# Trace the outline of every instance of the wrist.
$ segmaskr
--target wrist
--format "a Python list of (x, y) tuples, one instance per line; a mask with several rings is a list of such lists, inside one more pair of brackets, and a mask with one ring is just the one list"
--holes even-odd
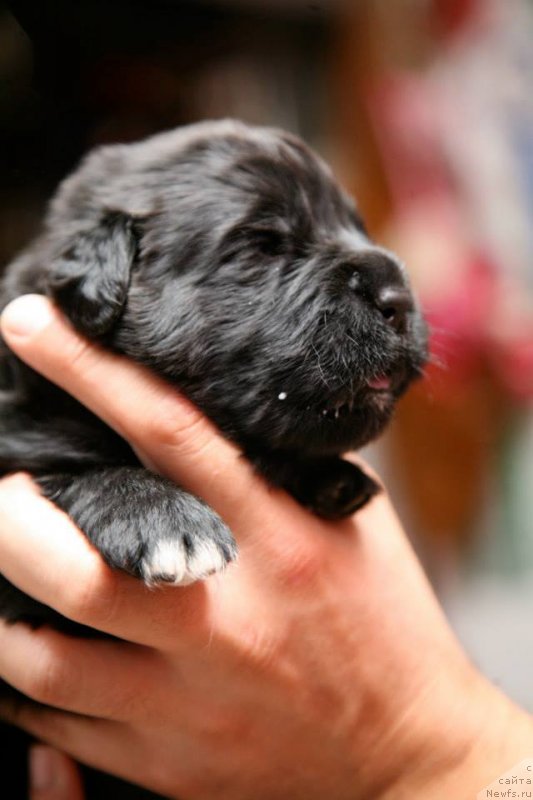
[(454, 682), (449, 691), (443, 690), (432, 704), (432, 713), (422, 706), (419, 717), (412, 720), (411, 730), (407, 730), (403, 762), (398, 767), (396, 775), (379, 797), (379, 800), (449, 800), (450, 796), (458, 800), (474, 800), (482, 790), (514, 765), (533, 756), (533, 719), (467, 664), (464, 674)]

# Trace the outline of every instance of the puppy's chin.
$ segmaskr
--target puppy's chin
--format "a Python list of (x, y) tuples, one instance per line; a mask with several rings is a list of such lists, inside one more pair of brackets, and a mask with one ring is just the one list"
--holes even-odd
[(247, 436), (264, 447), (318, 457), (336, 455), (362, 447), (380, 435), (391, 420), (398, 400), (414, 382), (421, 377), (421, 364), (402, 364), (388, 377), (384, 375), (359, 380), (351, 389), (343, 388), (330, 391), (306, 389), (295, 380), (292, 393), (287, 382), (287, 390), (276, 395), (264, 396), (255, 406), (256, 413), (247, 415), (248, 419), (253, 419), (254, 429), (248, 428)]
[(350, 407), (342, 407), (328, 406), (323, 408), (295, 409), (293, 413), (288, 412), (285, 419), (286, 433), (281, 437), (278, 445), (280, 449), (295, 450), (317, 456), (333, 455), (362, 447), (370, 441), (380, 435), (390, 420), (394, 410), (395, 398), (388, 392), (380, 392), (362, 399)]
[(359, 392), (355, 395), (347, 397), (339, 393), (328, 398), (303, 398), (283, 392), (278, 396), (255, 406), (254, 413), (249, 413), (246, 431), (234, 431), (234, 437), (243, 444), (254, 443), (261, 450), (275, 450), (296, 453), (300, 456), (310, 456), (317, 457), (338, 455), (349, 450), (358, 449), (382, 433), (393, 413), (397, 397), (395, 392), (384, 390)]

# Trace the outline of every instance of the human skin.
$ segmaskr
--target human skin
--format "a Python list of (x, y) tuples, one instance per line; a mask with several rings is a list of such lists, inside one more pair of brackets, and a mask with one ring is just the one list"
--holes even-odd
[(84, 796), (81, 778), (78, 770), (74, 762), (64, 754), (48, 746), (41, 744), (32, 745), (30, 753), (30, 784), (28, 800), (83, 800)]
[(82, 340), (44, 298), (32, 296), (15, 301), (3, 312), (2, 333), (9, 346), (26, 362), (78, 398), (129, 441), (145, 463), (205, 499), (227, 522), (239, 543), (240, 557), (225, 573), (189, 587), (152, 590), (127, 575), (110, 570), (66, 515), (41, 496), (28, 476), (18, 474), (0, 480), (0, 569), (16, 586), (73, 619), (121, 639), (74, 640), (55, 631), (0, 623), (0, 675), (30, 698), (53, 707), (48, 709), (31, 702), (2, 704), (1, 715), (81, 761), (181, 800), (269, 800), (286, 799), (382, 800), (471, 798), (506, 769), (533, 753), (533, 721), (473, 669), (452, 634), (384, 492), (351, 519), (335, 523), (318, 520), (281, 491), (266, 486), (234, 448), (185, 398), (143, 369)]

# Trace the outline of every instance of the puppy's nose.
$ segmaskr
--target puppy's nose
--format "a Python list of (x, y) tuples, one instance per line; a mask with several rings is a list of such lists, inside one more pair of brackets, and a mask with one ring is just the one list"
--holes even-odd
[(411, 294), (408, 289), (395, 286), (388, 286), (379, 290), (375, 299), (375, 305), (387, 323), (397, 331), (402, 333), (405, 329), (407, 314), (414, 309)]
[(381, 251), (368, 251), (358, 255), (354, 262), (354, 271), (349, 280), (349, 286), (355, 294), (377, 310), (391, 327), (398, 332), (404, 332), (408, 313), (414, 310), (413, 298), (398, 262)]

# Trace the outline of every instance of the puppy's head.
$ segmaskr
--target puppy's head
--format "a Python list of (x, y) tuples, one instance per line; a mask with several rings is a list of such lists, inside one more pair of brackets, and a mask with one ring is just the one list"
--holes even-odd
[(79, 330), (141, 361), (179, 385), (226, 434), (242, 444), (317, 454), (337, 453), (363, 444), (379, 434), (391, 415), (395, 401), (421, 372), (426, 356), (426, 332), (403, 266), (391, 253), (371, 243), (352, 202), (335, 183), (326, 165), (297, 138), (277, 130), (259, 129), (226, 121), (193, 126), (133, 145), (105, 148), (90, 156), (78, 172), (63, 184), (48, 219), (48, 234), (54, 255), (48, 281), (50, 291)]

